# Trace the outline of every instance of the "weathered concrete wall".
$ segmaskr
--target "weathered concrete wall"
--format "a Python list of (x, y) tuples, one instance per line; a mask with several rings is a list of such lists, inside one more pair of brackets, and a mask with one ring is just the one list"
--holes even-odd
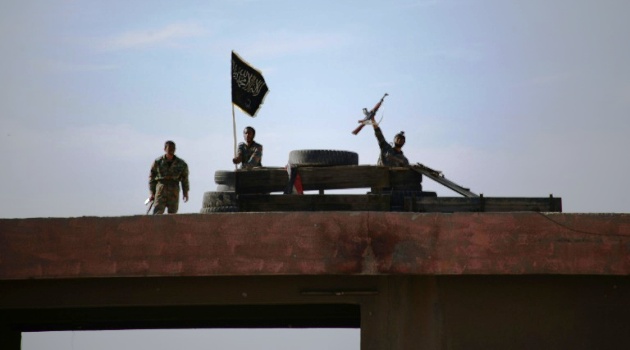
[(486, 213), (440, 214), (361, 212), (356, 213), (326, 212), (300, 213), (249, 213), (202, 215), (144, 216), (105, 218), (30, 219), (0, 220), (0, 279), (163, 276), (272, 275), (402, 274), (406, 275), (527, 274), (587, 274), (630, 275), (630, 214), (592, 214)]
[(361, 327), (361, 350), (444, 349), (593, 349), (630, 348), (630, 214), (572, 214), (492, 213), (432, 214), (367, 212), (301, 213), (252, 213), (94, 218), (0, 220), (0, 343), (12, 350), (19, 349), (20, 332), (25, 330), (212, 327)]

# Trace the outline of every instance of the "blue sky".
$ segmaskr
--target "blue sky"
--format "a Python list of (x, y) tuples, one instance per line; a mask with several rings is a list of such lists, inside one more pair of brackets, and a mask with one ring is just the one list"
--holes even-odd
[[(358, 152), (360, 164), (374, 164), (379, 151), (371, 130), (351, 135), (363, 107), (372, 107), (385, 92), (390, 94), (381, 109), (382, 127), (388, 140), (401, 129), (407, 133), (405, 152), (409, 159), (443, 171), (448, 178), (487, 196), (562, 197), (565, 212), (629, 212), (629, 188), (622, 185), (630, 170), (625, 155), (630, 105), (630, 51), (624, 37), (629, 28), (624, 16), (629, 6), (623, 1), (529, 1), (469, 0), (300, 2), (284, 1), (67, 1), (3, 1), (0, 5), (0, 74), (4, 83), (0, 92), (0, 146), (10, 154), (7, 167), (0, 175), (4, 200), (0, 206), (1, 217), (110, 216), (142, 214), (147, 191), (146, 179), (151, 161), (161, 154), (164, 140), (176, 140), (179, 155), (189, 163), (191, 174), (191, 200), (179, 207), (182, 214), (199, 211), (204, 191), (214, 190), (213, 171), (234, 169), (230, 161), (233, 153), (232, 110), (230, 100), (230, 57), (231, 49), (262, 71), (271, 90), (255, 120), (236, 110), (238, 143), (244, 126), (251, 125), (257, 129), (257, 140), (265, 146), (264, 166), (284, 166), (292, 149), (337, 149)], [(458, 195), (426, 179), (425, 188), (449, 196)]]
[[(409, 159), (443, 171), (448, 178), (488, 197), (562, 197), (564, 212), (630, 212), (630, 164), (627, 158), (630, 103), (630, 47), (627, 43), (629, 2), (622, 0), (536, 0), (520, 1), (486, 0), (319, 1), (304, 2), (283, 0), (189, 1), (145, 1), (7, 0), (0, 3), (0, 146), (7, 153), (0, 174), (0, 218), (142, 215), (148, 194), (147, 179), (151, 161), (162, 154), (165, 139), (176, 141), (178, 155), (187, 161), (191, 170), (190, 202), (180, 204), (180, 213), (197, 213), (201, 207), (203, 192), (215, 190), (213, 175), (216, 170), (231, 170), (234, 145), (230, 93), (230, 54), (232, 49), (262, 72), (271, 90), (255, 119), (236, 110), (238, 143), (244, 126), (251, 125), (257, 129), (257, 141), (264, 145), (263, 165), (284, 167), (291, 149), (332, 149), (358, 152), (360, 164), (374, 164), (378, 156), (377, 143), (370, 128), (355, 136), (351, 134), (364, 107), (370, 108), (386, 93), (390, 93), (379, 112), (387, 139), (403, 129), (407, 134), (405, 153)], [(446, 197), (458, 195), (426, 179), (425, 188)]]

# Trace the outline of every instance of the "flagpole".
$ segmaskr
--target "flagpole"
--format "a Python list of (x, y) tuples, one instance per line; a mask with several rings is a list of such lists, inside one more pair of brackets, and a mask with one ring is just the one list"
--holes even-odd
[[(232, 106), (233, 124), (233, 129), (234, 147), (234, 158), (238, 157), (237, 156), (237, 144), (236, 127), (235, 114), (234, 105), (232, 102)], [(237, 164), (234, 164), (235, 168), (236, 171), (238, 169)]]
[(266, 95), (269, 90), (261, 73), (241, 58), (232, 50), (232, 57), (231, 61), (232, 65), (232, 76), (231, 80), (232, 92), (232, 106), (233, 122), (234, 144), (234, 149), (235, 159), (238, 153), (236, 135), (236, 123), (235, 118), (234, 105), (238, 106), (241, 110), (254, 118), (259, 108), (263, 103)]

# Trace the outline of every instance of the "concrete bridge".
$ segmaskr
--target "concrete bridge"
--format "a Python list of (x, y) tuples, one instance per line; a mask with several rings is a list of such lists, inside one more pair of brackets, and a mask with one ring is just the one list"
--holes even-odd
[(229, 327), (350, 327), (361, 328), (361, 349), (617, 349), (630, 347), (630, 214), (497, 213), (275, 212), (267, 213), (229, 213), (160, 216), (0, 219), (0, 339), (2, 349), (19, 350), (22, 331)]

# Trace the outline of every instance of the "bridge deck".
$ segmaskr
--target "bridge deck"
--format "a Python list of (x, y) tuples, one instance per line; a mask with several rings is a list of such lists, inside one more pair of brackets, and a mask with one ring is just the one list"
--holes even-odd
[(361, 350), (422, 348), (435, 349), (627, 348), (630, 344), (630, 214), (493, 213), (273, 212), (269, 213), (234, 213), (151, 216), (18, 219), (0, 219), (0, 343), (8, 350), (20, 349), (21, 331), (103, 329), (233, 327), (361, 327)]

